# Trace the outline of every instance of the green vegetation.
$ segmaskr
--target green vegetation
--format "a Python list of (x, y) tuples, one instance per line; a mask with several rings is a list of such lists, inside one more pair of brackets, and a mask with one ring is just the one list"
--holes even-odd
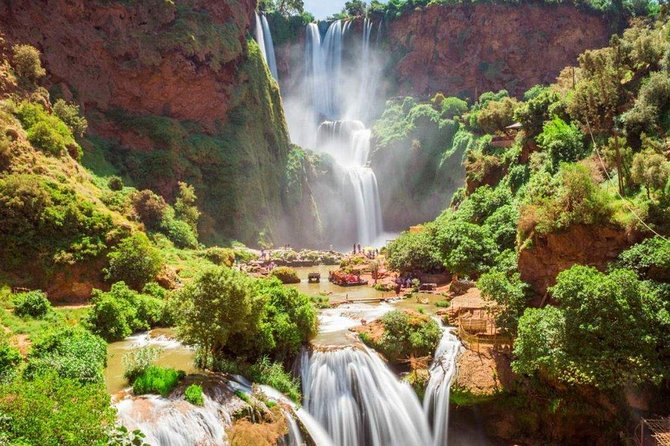
[(284, 360), (296, 356), (301, 346), (316, 334), (317, 322), (316, 313), (309, 298), (296, 290), (283, 287), (279, 280), (255, 280), (239, 272), (223, 267), (217, 267), (206, 270), (179, 292), (175, 303), (178, 308), (176, 312), (180, 316), (177, 322), (178, 333), (185, 342), (197, 346), (201, 353), (201, 364), (206, 365), (218, 357), (228, 355), (252, 361), (266, 355), (275, 360)]
[(276, 278), (280, 280), (284, 284), (289, 284), (300, 283), (300, 279), (294, 269), (289, 267), (275, 267), (271, 272), (271, 276)]
[(152, 365), (141, 372), (135, 379), (133, 383), (133, 391), (135, 395), (152, 394), (158, 394), (166, 398), (178, 384), (183, 377), (184, 373), (171, 368), (166, 368)]
[(419, 232), (405, 232), (393, 241), (387, 245), (386, 254), (389, 267), (404, 274), (418, 270), (428, 272), (433, 272), (440, 271), (443, 267), (439, 252), (430, 233), (426, 229)]
[(431, 356), (435, 350), (441, 337), (441, 330), (435, 321), (426, 316), (401, 310), (394, 310), (382, 316), (381, 321), (384, 327), (384, 332), (380, 339), (373, 339), (369, 336), (360, 336), (363, 341), (380, 352), (391, 362), (395, 362), (412, 357), (420, 357)]
[(202, 387), (196, 384), (192, 384), (186, 388), (184, 394), (184, 399), (193, 405), (202, 406), (204, 405), (203, 391)]
[(115, 341), (120, 340), (135, 332), (162, 325), (169, 320), (169, 316), (165, 301), (149, 295), (139, 293), (131, 289), (123, 282), (116, 282), (108, 293), (94, 289), (91, 308), (87, 318), (82, 322), (94, 332), (108, 341)]
[(109, 263), (109, 267), (106, 272), (106, 279), (115, 282), (124, 282), (131, 287), (136, 290), (142, 289), (146, 283), (153, 281), (162, 268), (163, 260), (159, 251), (152, 245), (150, 241), (144, 233), (136, 233), (120, 242), (108, 255)]
[(131, 383), (155, 362), (159, 355), (160, 349), (152, 346), (148, 346), (137, 349), (125, 354), (122, 359), (124, 367), (124, 377)]
[(40, 318), (46, 315), (52, 306), (43, 292), (37, 291), (33, 291), (31, 292), (19, 293), (14, 298), (14, 312), (16, 315), (21, 317), (28, 316), (35, 318)]

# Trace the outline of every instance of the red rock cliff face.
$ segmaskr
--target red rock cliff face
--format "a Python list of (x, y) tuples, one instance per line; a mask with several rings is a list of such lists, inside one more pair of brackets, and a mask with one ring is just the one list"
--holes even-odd
[[(178, 6), (164, 0), (144, 0), (140, 2), (114, 2), (82, 0), (52, 0), (48, 1), (6, 1), (0, 3), (0, 27), (10, 40), (34, 45), (42, 51), (44, 65), (48, 71), (51, 82), (74, 94), (88, 112), (92, 109), (103, 111), (116, 107), (133, 113), (163, 115), (182, 120), (193, 120), (212, 126), (214, 121), (226, 118), (230, 103), (231, 89), (236, 83), (235, 67), (244, 54), (245, 34), (255, 7), (255, 0), (219, 1), (194, 0), (187, 3), (191, 9), (186, 17), (179, 17)], [(188, 20), (197, 20), (197, 14), (207, 15), (212, 24), (224, 26), (229, 32), (224, 43), (207, 47), (195, 43), (198, 31), (194, 29), (191, 34), (194, 44), (189, 46)]]
[(440, 91), (452, 95), (457, 94), (474, 98), (483, 92), (507, 89), (511, 94), (520, 95), (533, 85), (552, 82), (564, 67), (575, 63), (578, 55), (585, 50), (605, 46), (612, 32), (606, 20), (601, 16), (581, 11), (572, 6), (478, 4), (473, 6), (431, 6), (409, 13), (389, 22), (387, 32), (399, 93), (417, 96), (428, 95)]

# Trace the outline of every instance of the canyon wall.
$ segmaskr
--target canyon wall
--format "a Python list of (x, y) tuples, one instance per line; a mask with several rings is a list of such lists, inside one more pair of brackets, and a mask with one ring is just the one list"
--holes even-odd
[(286, 212), (282, 204), (284, 172), (290, 148), (278, 87), (268, 74), (256, 44), (246, 40), (256, 5), (256, 0), (227, 0), (215, 2), (203, 0), (144, 0), (140, 2), (92, 0), (14, 1), (0, 1), (0, 27), (9, 43), (29, 43), (40, 49), (48, 77), (44, 84), (52, 94), (80, 104), (90, 123), (85, 148), (84, 164), (100, 175), (120, 174), (129, 184), (154, 189), (169, 199), (175, 194), (177, 181), (186, 181), (194, 185), (204, 211), (200, 230), (207, 239), (214, 241), (234, 238), (249, 242), (257, 242), (259, 231), (272, 235)]
[(387, 22), (385, 32), (391, 61), (389, 73), (396, 81), (394, 95), (428, 96), (440, 91), (446, 94), (474, 98), (483, 92), (507, 89), (512, 95), (520, 95), (535, 84), (550, 84), (564, 67), (575, 64), (578, 55), (587, 49), (605, 46), (614, 31), (605, 17), (567, 5), (533, 5), (529, 4), (511, 5), (482, 3), (474, 5), (442, 6), (428, 6)]

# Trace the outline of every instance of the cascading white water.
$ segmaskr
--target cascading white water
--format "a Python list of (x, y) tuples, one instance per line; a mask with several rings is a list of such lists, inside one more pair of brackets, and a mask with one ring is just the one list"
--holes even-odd
[(456, 372), (456, 358), (460, 349), (460, 342), (448, 327), (443, 327), (443, 335), (434, 355), (433, 363), (430, 368), (430, 379), (424, 396), (423, 407), (426, 416), (430, 424), (433, 436), (433, 446), (443, 446), (448, 444), (447, 440), (449, 416), (450, 389), (452, 380)]
[(278, 80), (278, 74), (275, 54), (274, 45), (267, 18), (263, 15), (255, 14), (255, 28), (254, 37), (260, 48), (261, 53), (267, 64), (273, 77)]
[(337, 446), (364, 446), (427, 445), (431, 443), (430, 431), (418, 399), (409, 385), (398, 380), (376, 353), (366, 348), (345, 347), (336, 350), (307, 352), (303, 353), (301, 370), (305, 409), (323, 426)]

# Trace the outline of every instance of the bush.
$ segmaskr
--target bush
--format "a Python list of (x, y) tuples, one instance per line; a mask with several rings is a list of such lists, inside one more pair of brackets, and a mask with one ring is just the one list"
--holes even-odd
[(644, 278), (663, 281), (669, 281), (670, 277), (670, 243), (660, 236), (655, 236), (637, 244), (620, 254), (618, 262), (619, 266), (633, 270)]
[(162, 197), (149, 190), (142, 190), (133, 194), (131, 198), (132, 203), (135, 210), (140, 219), (149, 230), (158, 230), (164, 218), (169, 206)]
[(10, 345), (6, 337), (0, 335), (0, 384), (7, 382), (13, 378), (18, 367), (22, 360), (22, 356), (18, 350)]
[(14, 313), (18, 316), (23, 317), (28, 316), (36, 318), (40, 318), (46, 315), (51, 308), (51, 304), (44, 293), (40, 291), (32, 291), (28, 292), (22, 293), (16, 295), (13, 301), (14, 307)]
[(198, 247), (198, 242), (196, 234), (188, 223), (176, 219), (172, 217), (170, 212), (167, 212), (161, 223), (160, 228), (163, 233), (179, 248), (189, 248), (193, 249)]
[(362, 338), (362, 340), (381, 352), (390, 362), (397, 362), (412, 357), (432, 356), (441, 338), (442, 333), (437, 323), (428, 317), (419, 314), (401, 310), (394, 310), (382, 316), (381, 321), (384, 326), (384, 332), (379, 340), (373, 340), (369, 337)]
[(137, 293), (122, 282), (116, 282), (108, 293), (97, 290), (93, 290), (92, 306), (88, 315), (84, 322), (94, 332), (109, 341), (120, 340), (139, 330), (146, 330), (164, 323), (164, 319), (166, 312), (166, 303), (159, 298)]
[(192, 384), (185, 389), (184, 396), (185, 400), (190, 403), (197, 406), (204, 406), (204, 400), (203, 391), (202, 387), (196, 384)]
[(0, 430), (11, 445), (70, 446), (85, 446), (106, 444), (109, 430), (113, 428), (115, 420), (115, 410), (110, 404), (110, 398), (102, 383), (90, 384), (83, 384), (76, 380), (60, 377), (54, 373), (36, 376), (34, 380), (18, 379), (0, 386)]
[(131, 383), (151, 366), (158, 357), (161, 351), (160, 349), (153, 346), (146, 346), (124, 354), (122, 361), (124, 368), (124, 377)]
[(470, 223), (455, 220), (442, 225), (437, 226), (437, 238), (444, 262), (445, 267), (451, 272), (463, 276), (475, 276), (487, 271), (493, 264), (498, 251), (492, 235), (487, 228)]
[(25, 371), (25, 376), (33, 377), (54, 372), (62, 378), (74, 379), (82, 383), (95, 383), (102, 382), (102, 373), (106, 364), (107, 346), (103, 339), (81, 328), (69, 327), (48, 334), (34, 344), (28, 360), (28, 364)]
[(271, 271), (271, 276), (278, 278), (283, 284), (289, 284), (300, 283), (300, 280), (296, 272), (293, 268), (287, 267), (276, 267)]
[(165, 368), (151, 365), (147, 368), (137, 377), (133, 383), (133, 391), (135, 395), (152, 394), (159, 394), (164, 397), (168, 397), (183, 377), (184, 372), (169, 368)]
[(62, 99), (58, 99), (53, 106), (53, 113), (57, 116), (69, 127), (74, 135), (81, 137), (84, 135), (87, 129), (88, 125), (86, 118), (80, 115), (79, 106), (77, 105), (68, 103)]
[(275, 362), (271, 362), (267, 357), (263, 357), (250, 367), (248, 378), (255, 382), (268, 385), (278, 390), (287, 396), (292, 400), (298, 404), (301, 400), (300, 385), (298, 380), (285, 371), (281, 363)]
[(230, 267), (232, 267), (234, 263), (236, 257), (236, 253), (233, 249), (217, 247), (212, 247), (205, 250), (203, 254), (204, 257), (216, 265)]
[(152, 281), (160, 271), (163, 265), (163, 260), (161, 254), (151, 243), (144, 233), (136, 233), (120, 242), (108, 255), (109, 263), (109, 267), (106, 271), (106, 279), (113, 282), (117, 282), (122, 281), (135, 290), (140, 290), (148, 282)]
[(110, 190), (115, 191), (119, 191), (123, 190), (124, 186), (123, 181), (119, 176), (111, 176), (108, 180), (108, 186)]
[(13, 66), (16, 73), (19, 78), (30, 83), (33, 83), (46, 74), (46, 70), (42, 67), (40, 59), (40, 53), (34, 46), (22, 44), (22, 45), (13, 45)]
[(67, 125), (56, 116), (48, 113), (42, 105), (24, 101), (17, 108), (16, 113), (22, 125), (27, 132), (28, 140), (36, 147), (52, 155), (60, 155), (66, 152), (72, 147), (76, 148), (76, 154), (75, 158), (79, 159), (81, 153), (81, 149), (74, 139), (72, 132)]
[(405, 273), (416, 271), (429, 272), (435, 272), (443, 270), (443, 265), (440, 254), (430, 228), (425, 228), (419, 232), (404, 232), (397, 238), (388, 244), (386, 255), (389, 267), (393, 270), (398, 272)]
[(542, 132), (538, 135), (536, 139), (540, 147), (550, 154), (554, 171), (558, 170), (560, 163), (565, 162), (575, 162), (583, 158), (586, 154), (584, 141), (584, 136), (579, 129), (574, 123), (569, 124), (556, 116), (552, 120), (545, 123)]

